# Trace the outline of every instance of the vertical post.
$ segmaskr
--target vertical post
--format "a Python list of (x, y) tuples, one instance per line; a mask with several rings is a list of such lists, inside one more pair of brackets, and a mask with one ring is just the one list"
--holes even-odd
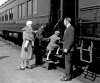
[(79, 0), (75, 0), (75, 25), (79, 24), (78, 23), (78, 22), (79, 16), (78, 18), (79, 12)]
[(60, 0), (60, 13), (62, 19), (63, 16), (63, 0)]

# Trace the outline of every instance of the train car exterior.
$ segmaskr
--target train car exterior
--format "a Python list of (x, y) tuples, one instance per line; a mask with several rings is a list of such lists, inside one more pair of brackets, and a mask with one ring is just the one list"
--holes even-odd
[[(100, 61), (99, 57), (100, 51), (100, 27), (100, 0), (8, 0), (6, 3), (1, 6), (0, 7), (0, 30), (2, 31), (1, 34), (6, 38), (13, 40), (12, 38), (14, 38), (17, 43), (22, 43), (18, 41), (21, 40), (22, 40), (21, 33), (21, 27), (22, 29), (25, 25), (25, 22), (28, 20), (32, 20), (34, 25), (47, 24), (45, 23), (53, 24), (52, 28), (56, 25), (60, 18), (67, 17), (65, 16), (71, 17), (73, 26), (78, 24), (78, 26), (75, 26), (76, 30), (76, 49), (79, 53), (81, 62), (82, 61), (89, 65), (87, 65), (86, 70), (89, 68), (93, 70), (90, 71), (100, 74), (99, 69), (97, 66), (100, 65)], [(40, 26), (37, 26), (37, 30), (39, 27)], [(92, 77), (95, 78), (95, 77), (96, 76)], [(64, 28), (59, 28), (62, 29)], [(34, 29), (34, 26), (33, 27)], [(89, 66), (90, 65), (92, 66)]]
[[(0, 29), (4, 37), (11, 40), (11, 38), (15, 38), (13, 40), (15, 39), (22, 40), (22, 38), (18, 38), (22, 36), (21, 31), (21, 27), (22, 29), (25, 25), (25, 23), (27, 20), (31, 20), (33, 21), (33, 25), (37, 25), (45, 24), (49, 22), (50, 12), (50, 0), (8, 0), (8, 1), (4, 3), (4, 4), (0, 6)], [(36, 26), (33, 26), (33, 28), (35, 27), (35, 29), (38, 29), (39, 27), (40, 26), (34, 27)]]
[[(64, 17), (67, 16), (71, 17), (74, 20), (73, 23), (75, 22), (75, 10), (76, 6), (75, 2), (78, 0), (70, 1), (72, 0), (56, 0), (58, 1), (52, 0), (8, 0), (8, 1), (4, 3), (4, 4), (0, 6), (0, 30), (4, 32), (2, 33), (5, 34), (5, 37), (12, 36), (17, 36), (14, 34), (20, 34), (21, 29), (24, 25), (25, 27), (25, 22), (28, 20), (32, 20), (34, 25), (38, 25), (43, 24), (50, 23), (52, 24), (50, 25), (55, 25), (60, 18), (64, 16)], [(71, 11), (69, 9), (70, 7)], [(53, 27), (55, 26), (51, 26)], [(70, 13), (67, 13), (68, 12)], [(34, 26), (33, 27), (34, 29)]]
[(80, 0), (80, 4), (79, 19), (79, 25), (80, 23), (82, 27), (86, 27), (85, 26), (88, 28), (84, 28), (81, 32), (83, 32), (81, 34), (85, 36), (86, 35), (87, 36), (96, 37), (100, 37), (100, 28), (99, 30), (100, 22), (100, 1), (98, 0), (95, 1), (91, 0), (93, 1), (89, 0), (85, 1)]
[[(1, 12), (0, 13), (0, 23), (7, 23), (5, 24), (10, 23), (15, 24), (19, 23), (20, 25), (20, 23), (25, 24), (26, 20), (32, 20), (34, 23), (34, 25), (38, 23), (42, 24), (43, 23), (48, 23), (49, 18), (50, 14), (50, 0), (8, 0), (7, 2), (0, 7)], [(7, 27), (5, 26), (3, 25), (3, 27)], [(44, 4), (45, 2), (45, 6)]]
[(78, 41), (78, 45), (76, 44), (78, 46), (76, 46), (79, 51), (80, 55), (80, 60), (86, 64), (88, 65), (87, 70), (90, 69), (90, 71), (94, 72), (98, 74), (100, 74), (99, 70), (100, 70), (98, 67), (100, 65), (99, 62), (100, 64), (99, 60), (100, 61), (99, 57), (100, 51), (100, 1), (98, 0), (79, 0), (79, 5), (78, 20), (78, 25), (79, 23), (78, 29), (78, 33), (79, 31), (77, 39)]

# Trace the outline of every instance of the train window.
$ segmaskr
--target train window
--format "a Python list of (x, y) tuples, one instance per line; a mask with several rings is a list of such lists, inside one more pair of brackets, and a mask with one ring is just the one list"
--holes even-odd
[(100, 9), (96, 9), (96, 14), (97, 12), (96, 16), (97, 15), (96, 17), (97, 21), (100, 21)]
[(95, 9), (90, 9), (92, 10), (83, 10), (85, 11), (81, 10), (80, 11), (80, 17), (85, 20), (89, 20), (92, 21), (96, 20), (96, 16), (95, 18), (96, 14), (97, 14)]
[(9, 20), (11, 20), (11, 13), (9, 13)]
[(4, 21), (4, 16), (2, 16), (2, 21)]
[(9, 15), (5, 14), (5, 21), (8, 21), (8, 16)]
[(22, 16), (22, 5), (19, 5), (18, 7), (19, 15), (18, 13), (20, 19)]
[(9, 20), (12, 20), (13, 18), (13, 13), (10, 13), (9, 16)]
[(1, 22), (1, 18), (0, 16), (0, 20)]
[(11, 20), (13, 20), (13, 13), (11, 13)]
[(27, 13), (28, 11), (27, 15), (28, 13), (28, 17), (31, 17), (32, 15), (32, 0), (29, 0), (27, 3), (27, 8), (28, 6), (27, 10), (28, 9)]
[(33, 0), (33, 14), (37, 14), (37, 0)]
[(11, 10), (10, 8), (9, 13), (9, 20), (12, 20), (13, 18), (12, 8)]
[(8, 15), (6, 15), (6, 19), (8, 22)]
[(26, 3), (23, 3), (22, 6), (22, 18), (25, 18), (26, 16)]
[(7, 9), (7, 14), (8, 16), (7, 17), (9, 21), (9, 11)]
[(15, 20), (16, 19), (18, 18), (18, 13), (17, 6), (16, 6), (12, 8), (12, 13), (11, 18)]

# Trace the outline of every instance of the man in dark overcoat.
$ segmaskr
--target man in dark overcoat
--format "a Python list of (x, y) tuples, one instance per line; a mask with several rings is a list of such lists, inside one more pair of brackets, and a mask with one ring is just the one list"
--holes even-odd
[(71, 59), (71, 53), (70, 53), (72, 49), (74, 42), (74, 27), (70, 24), (71, 20), (71, 18), (67, 17), (69, 18), (65, 18), (64, 21), (64, 25), (66, 28), (64, 32), (63, 41), (63, 50), (65, 58), (65, 76), (62, 76), (64, 77), (60, 80), (64, 81), (68, 81), (71, 80), (72, 70), (72, 65), (71, 61), (72, 57)]

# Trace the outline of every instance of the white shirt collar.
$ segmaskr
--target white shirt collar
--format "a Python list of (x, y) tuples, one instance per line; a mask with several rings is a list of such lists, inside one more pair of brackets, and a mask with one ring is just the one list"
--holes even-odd
[(69, 24), (71, 23), (67, 24), (65, 32), (66, 32), (68, 28), (71, 24)]
[(72, 24), (69, 24), (71, 23), (67, 24), (67, 28)]

